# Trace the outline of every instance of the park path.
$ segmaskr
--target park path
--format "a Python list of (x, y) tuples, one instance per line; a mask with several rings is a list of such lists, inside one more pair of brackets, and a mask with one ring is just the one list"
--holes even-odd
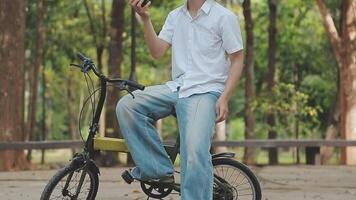
[[(356, 167), (338, 166), (276, 166), (270, 167), (252, 168), (258, 176), (261, 182), (263, 193), (263, 200), (356, 200)], [(22, 172), (0, 172), (0, 200), (38, 200), (41, 192), (46, 182), (56, 171), (24, 171)], [(126, 168), (101, 168), (100, 186), (97, 199), (102, 200), (141, 200), (146, 199), (144, 195), (141, 191), (137, 183), (130, 185), (124, 184), (120, 177), (121, 172)], [(179, 200), (179, 195), (173, 195), (165, 199), (168, 200)]]

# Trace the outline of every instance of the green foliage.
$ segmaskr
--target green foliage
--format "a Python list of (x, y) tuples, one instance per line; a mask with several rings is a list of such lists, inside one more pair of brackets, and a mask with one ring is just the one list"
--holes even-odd
[[(329, 113), (336, 99), (337, 89), (337, 78), (338, 74), (336, 61), (334, 57), (327, 37), (325, 33), (320, 14), (315, 2), (311, 0), (303, 1), (298, 0), (282, 1), (278, 1), (277, 8), (277, 33), (276, 78), (275, 76), (276, 86), (272, 100), (266, 90), (266, 85), (267, 65), (269, 12), (268, 8), (267, 1), (254, 0), (251, 6), (254, 23), (254, 57), (256, 97), (254, 101), (255, 131), (256, 138), (267, 138), (267, 133), (270, 128), (266, 123), (266, 113), (271, 112), (276, 113), (276, 130), (279, 138), (287, 138), (294, 137), (297, 131), (300, 136), (321, 138), (323, 134)], [(244, 117), (244, 85), (242, 80), (238, 88), (236, 88), (233, 99), (230, 103), (230, 118), (235, 119), (237, 116)], [(240, 138), (241, 134), (241, 130), (231, 133), (236, 135), (231, 138)], [(337, 9), (333, 7), (335, 11), (334, 17), (338, 19)], [(241, 19), (241, 28), (245, 25)], [(334, 5), (339, 5), (340, 2), (334, 2)], [(235, 123), (233, 119), (229, 123)]]
[[(296, 126), (294, 122), (299, 121), (300, 123), (298, 126), (303, 123), (305, 123), (311, 126), (315, 126), (318, 127), (319, 123), (317, 118), (318, 114), (321, 110), (319, 106), (313, 107), (308, 105), (309, 97), (307, 94), (297, 91), (295, 85), (282, 83), (280, 81), (273, 90), (273, 97), (271, 98), (268, 97), (269, 93), (260, 94), (254, 103), (254, 110), (258, 113), (262, 115), (266, 113), (274, 113), (277, 117), (276, 127), (270, 127), (266, 124), (257, 127), (257, 132), (264, 132), (264, 135), (267, 135), (267, 131), (273, 129), (278, 132), (281, 138), (289, 138), (294, 136)], [(306, 130), (305, 136), (309, 134), (311, 130)]]
[(234, 119), (230, 120), (228, 124), (229, 124), (227, 131), (227, 136), (228, 140), (243, 140), (244, 138), (244, 132), (245, 128), (244, 119), (242, 118), (232, 118)]

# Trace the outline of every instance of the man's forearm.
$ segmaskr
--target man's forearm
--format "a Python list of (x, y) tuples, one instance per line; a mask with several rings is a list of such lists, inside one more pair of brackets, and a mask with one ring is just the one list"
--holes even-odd
[(167, 48), (162, 45), (163, 41), (160, 40), (157, 35), (152, 24), (150, 17), (146, 17), (148, 18), (143, 18), (144, 33), (144, 37), (149, 49), (151, 55), (155, 58), (160, 58), (165, 52)]
[(142, 6), (143, 4), (143, 0), (129, 0), (129, 3), (135, 11), (137, 13), (140, 15), (143, 22), (145, 40), (149, 48), (150, 53), (155, 59), (159, 58), (164, 55), (164, 54), (170, 46), (169, 43), (166, 42), (158, 38), (158, 37), (154, 29), (150, 18), (150, 14), (148, 9), (151, 4), (151, 1), (147, 1), (149, 2), (144, 6)]
[(228, 103), (232, 95), (234, 87), (240, 78), (242, 72), (243, 66), (243, 53), (244, 52), (240, 51), (230, 55), (231, 66), (230, 69), (227, 81), (225, 85), (225, 87), (224, 91), (217, 101), (216, 106), (216, 112), (217, 116), (216, 118), (216, 122), (220, 122), (226, 119), (228, 115)]
[(226, 99), (228, 101), (231, 97), (234, 89), (241, 76), (242, 71), (243, 67), (243, 52), (241, 51), (239, 52), (237, 52), (236, 55), (231, 56), (231, 65), (228, 78), (226, 83), (224, 93), (223, 91), (222, 97)]
[(153, 27), (150, 17), (148, 17), (143, 19), (144, 33), (144, 37), (149, 49), (150, 53), (153, 54), (154, 54), (155, 50), (156, 42), (158, 38), (156, 33)]

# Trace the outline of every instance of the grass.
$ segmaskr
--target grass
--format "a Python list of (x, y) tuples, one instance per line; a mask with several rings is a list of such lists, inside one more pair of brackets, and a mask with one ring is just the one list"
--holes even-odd
[[(71, 149), (62, 149), (58, 150), (46, 150), (45, 153), (45, 163), (48, 164), (59, 163), (68, 162), (72, 157), (72, 153)], [(41, 150), (33, 150), (32, 153), (32, 164), (41, 164), (42, 152)]]

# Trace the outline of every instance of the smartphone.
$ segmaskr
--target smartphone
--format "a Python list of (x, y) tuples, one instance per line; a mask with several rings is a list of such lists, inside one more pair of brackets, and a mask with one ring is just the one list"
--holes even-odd
[(147, 5), (147, 3), (151, 0), (144, 0), (141, 6), (141, 7), (145, 7), (143, 6)]

